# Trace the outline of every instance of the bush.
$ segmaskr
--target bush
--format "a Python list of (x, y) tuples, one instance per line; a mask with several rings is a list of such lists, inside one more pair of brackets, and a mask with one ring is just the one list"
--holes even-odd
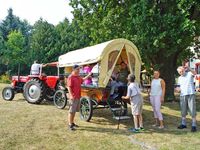
[(5, 75), (1, 75), (0, 78), (0, 83), (11, 83), (10, 78), (11, 77), (7, 74), (3, 74)]

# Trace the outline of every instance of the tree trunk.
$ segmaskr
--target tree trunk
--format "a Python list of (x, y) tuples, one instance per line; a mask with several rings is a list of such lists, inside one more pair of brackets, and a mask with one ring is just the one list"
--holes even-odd
[(160, 70), (161, 74), (161, 78), (163, 78), (166, 84), (166, 89), (165, 100), (168, 101), (173, 101), (175, 99), (174, 92), (175, 79), (176, 67), (176, 62), (175, 57), (169, 57), (171, 58), (162, 60), (163, 65), (161, 66)]

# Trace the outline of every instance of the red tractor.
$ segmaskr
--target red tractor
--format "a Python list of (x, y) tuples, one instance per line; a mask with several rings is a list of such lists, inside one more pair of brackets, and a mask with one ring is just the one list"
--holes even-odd
[[(33, 104), (37, 104), (41, 103), (43, 99), (49, 100), (53, 100), (53, 96), (58, 87), (59, 83), (59, 76), (47, 76), (41, 73), (43, 72), (41, 70), (39, 75), (17, 76), (13, 76), (12, 78), (12, 82), (10, 87), (5, 87), (2, 92), (2, 95), (4, 100), (11, 101), (16, 93), (23, 93), (23, 95), (28, 102)], [(49, 63), (48, 66), (57, 66), (57, 62), (53, 62), (55, 63)]]
[(14, 97), (16, 93), (23, 93), (23, 89), (24, 85), (29, 79), (29, 77), (27, 76), (12, 76), (12, 79), (11, 86), (8, 86), (4, 88), (2, 92), (2, 96), (4, 100), (9, 101), (13, 100)]

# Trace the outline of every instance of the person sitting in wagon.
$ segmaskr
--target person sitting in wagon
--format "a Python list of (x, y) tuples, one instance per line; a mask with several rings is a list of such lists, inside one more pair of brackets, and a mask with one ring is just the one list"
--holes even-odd
[(115, 76), (113, 75), (112, 74), (110, 81), (110, 88), (111, 86), (110, 94), (110, 98), (114, 99), (118, 97), (119, 93), (118, 92), (118, 88), (120, 87), (120, 83), (117, 81)]
[(91, 71), (92, 75), (93, 73), (92, 78), (92, 85), (96, 87), (98, 86), (98, 76), (95, 75), (98, 74), (99, 74), (99, 69), (100, 67), (98, 62), (96, 65), (95, 64)]
[(127, 77), (129, 73), (127, 66), (125, 62), (122, 62), (120, 65), (120, 70), (117, 72), (115, 71), (114, 70), (112, 75), (111, 78), (110, 87), (111, 85), (110, 97), (113, 99), (117, 98), (118, 96), (122, 96), (122, 95), (124, 92), (124, 87), (128, 86), (127, 85)]
[[(92, 69), (91, 65), (87, 65), (83, 67), (83, 73), (87, 74), (91, 73)], [(84, 81), (84, 85), (87, 85), (85, 86), (90, 85), (92, 84), (92, 78), (90, 77), (88, 78)]]
[(129, 74), (128, 68), (126, 63), (125, 62), (121, 62), (120, 67), (120, 69), (118, 73), (117, 74), (117, 81), (119, 82), (120, 86), (127, 86), (127, 77)]

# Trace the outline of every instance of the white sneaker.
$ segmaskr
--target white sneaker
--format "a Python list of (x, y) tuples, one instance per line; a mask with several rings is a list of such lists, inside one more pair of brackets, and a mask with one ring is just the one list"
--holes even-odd
[(157, 128), (161, 129), (164, 129), (164, 126), (160, 126)]
[(152, 127), (156, 127), (160, 125), (157, 124), (153, 124)]

